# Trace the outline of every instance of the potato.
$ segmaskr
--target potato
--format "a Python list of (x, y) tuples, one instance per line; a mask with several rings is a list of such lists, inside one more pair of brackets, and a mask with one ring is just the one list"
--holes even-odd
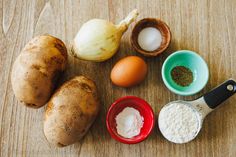
[(11, 77), (12, 88), (17, 99), (22, 102), (29, 107), (38, 108), (46, 104), (50, 97), (55, 87), (55, 85), (59, 77), (64, 70), (66, 66), (67, 60), (67, 51), (64, 43), (60, 40), (52, 36), (48, 35), (42, 35), (34, 38), (24, 47), (20, 54), (16, 59), (13, 66)]
[(98, 98), (97, 90), (94, 82), (91, 80), (83, 76), (77, 76), (62, 85), (53, 95), (49, 101), (46, 109), (44, 123), (44, 133), (48, 141), (53, 144), (60, 147), (69, 145), (74, 143), (80, 140), (86, 133), (92, 124), (96, 117), (98, 113), (100, 106)]

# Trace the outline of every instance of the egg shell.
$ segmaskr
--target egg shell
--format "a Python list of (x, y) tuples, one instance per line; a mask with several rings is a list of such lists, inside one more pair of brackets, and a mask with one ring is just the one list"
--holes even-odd
[(136, 56), (128, 56), (118, 61), (112, 69), (110, 77), (113, 83), (118, 86), (124, 87), (128, 87), (133, 86), (138, 84), (144, 80), (147, 74), (147, 65), (145, 61), (141, 58)]

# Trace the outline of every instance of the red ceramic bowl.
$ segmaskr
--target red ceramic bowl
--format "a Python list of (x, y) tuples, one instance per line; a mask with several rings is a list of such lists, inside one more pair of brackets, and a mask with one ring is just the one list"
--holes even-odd
[[(138, 143), (146, 139), (151, 132), (154, 127), (154, 124), (155, 120), (153, 111), (151, 107), (147, 102), (140, 98), (133, 96), (125, 96), (115, 101), (110, 107), (107, 114), (106, 118), (106, 122), (107, 128), (111, 136), (111, 137), (120, 142), (127, 144), (133, 144)], [(132, 107), (138, 110), (144, 119), (143, 127), (141, 129), (140, 134), (136, 136), (131, 138), (127, 138), (123, 137), (117, 133), (116, 126), (117, 125), (115, 120), (116, 116), (126, 107)]]

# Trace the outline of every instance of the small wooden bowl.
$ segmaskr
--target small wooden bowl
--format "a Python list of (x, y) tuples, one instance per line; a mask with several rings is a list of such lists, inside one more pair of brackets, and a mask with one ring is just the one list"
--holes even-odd
[[(171, 39), (171, 33), (169, 28), (167, 24), (164, 22), (158, 19), (152, 18), (145, 18), (137, 22), (132, 31), (132, 34), (130, 40), (131, 40), (131, 44), (136, 51), (146, 56), (156, 56), (160, 54), (165, 50), (166, 50), (170, 43)], [(159, 48), (153, 51), (148, 51), (144, 50), (139, 46), (138, 41), (138, 36), (139, 34), (142, 29), (143, 29), (147, 27), (152, 27), (156, 28), (161, 32), (162, 38), (162, 42)]]

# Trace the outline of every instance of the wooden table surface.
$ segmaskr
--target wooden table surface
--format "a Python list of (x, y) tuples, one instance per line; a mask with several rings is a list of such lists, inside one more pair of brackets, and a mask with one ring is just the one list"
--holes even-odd
[[(170, 143), (162, 137), (156, 126), (150, 137), (142, 143), (134, 145), (127, 145), (119, 143), (112, 139), (108, 133), (105, 124), (106, 113), (111, 103), (118, 98), (127, 95), (133, 95), (141, 97), (150, 103), (156, 115), (163, 105), (173, 100), (181, 99), (190, 100), (196, 98), (228, 78), (236, 78), (236, 16), (235, 12), (236, 4), (235, 0), (141, 0), (63, 0), (21, 0), (1, 0), (0, 7), (0, 121), (0, 157), (20, 156), (39, 157), (49, 156), (58, 157), (56, 156), (104, 157), (108, 156), (113, 157), (150, 157), (154, 156), (169, 157), (236, 157), (236, 95), (231, 98), (220, 107), (208, 116), (198, 137), (190, 143), (179, 145)], [(130, 55), (138, 55), (130, 45), (129, 39), (133, 24), (123, 37), (119, 52), (111, 59), (102, 63), (97, 63), (82, 61), (70, 57), (68, 67), (61, 82), (77, 75), (85, 75), (96, 81), (101, 97), (102, 109), (96, 121), (87, 134), (79, 143), (63, 148), (57, 148), (48, 144), (43, 133), (43, 116), (45, 107), (36, 110), (27, 108), (19, 103), (14, 96), (11, 85), (10, 76), (13, 62), (19, 54), (24, 45), (33, 37), (40, 34), (48, 33), (62, 39), (65, 43), (69, 44), (83, 23), (92, 18), (105, 18), (117, 23), (134, 8), (138, 9), (140, 13), (138, 20), (147, 17), (154, 17), (162, 19), (169, 25), (172, 32), (172, 43), (165, 53), (155, 58), (144, 58), (148, 64), (148, 76), (142, 84), (128, 89), (116, 87), (110, 82), (109, 75), (112, 67), (120, 58)], [(174, 94), (165, 87), (161, 78), (161, 67), (166, 57), (175, 51), (181, 49), (189, 49), (197, 52), (207, 61), (210, 71), (210, 79), (205, 89), (200, 93), (192, 97), (182, 97)]]

